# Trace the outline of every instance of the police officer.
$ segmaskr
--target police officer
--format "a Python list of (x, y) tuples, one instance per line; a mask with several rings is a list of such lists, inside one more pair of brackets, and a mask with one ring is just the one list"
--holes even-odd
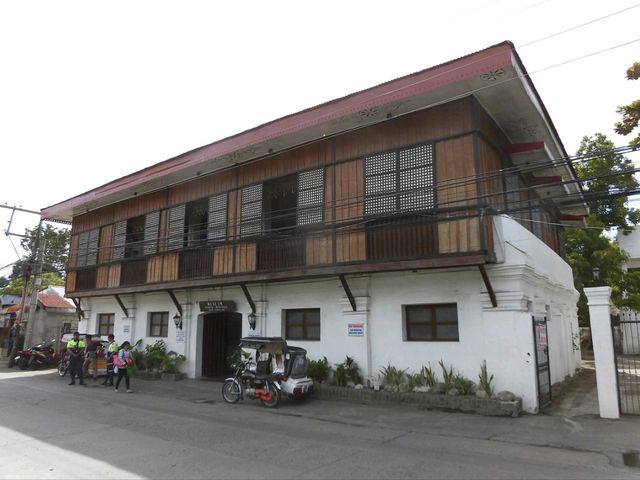
[(71, 379), (70, 385), (75, 385), (75, 377), (78, 376), (80, 385), (85, 385), (83, 373), (84, 356), (86, 345), (84, 341), (79, 338), (79, 332), (73, 332), (73, 339), (67, 343), (67, 350), (69, 353), (69, 368)]

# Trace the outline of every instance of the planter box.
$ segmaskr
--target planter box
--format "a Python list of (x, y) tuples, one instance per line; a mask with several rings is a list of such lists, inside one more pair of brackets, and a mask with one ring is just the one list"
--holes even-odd
[(429, 410), (431, 409), (449, 411), (455, 411), (492, 416), (507, 416), (516, 417), (522, 412), (522, 402), (520, 398), (514, 401), (503, 401), (488, 398), (484, 399), (473, 396), (452, 396), (441, 394), (421, 393), (411, 392), (401, 393), (385, 391), (376, 391), (368, 389), (356, 389), (318, 384), (316, 387), (315, 398), (346, 401), (369, 404), (406, 404)]
[(161, 373), (158, 371), (151, 371), (147, 370), (141, 371), (139, 370), (136, 375), (136, 379), (137, 378), (144, 380), (159, 380), (161, 377)]
[(186, 378), (186, 374), (182, 373), (161, 373), (161, 380), (168, 381), (178, 381), (183, 379)]

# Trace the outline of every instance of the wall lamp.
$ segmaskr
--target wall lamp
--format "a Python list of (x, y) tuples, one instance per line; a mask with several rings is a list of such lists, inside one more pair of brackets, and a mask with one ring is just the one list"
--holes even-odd
[(176, 313), (173, 318), (174, 323), (177, 329), (182, 330), (183, 328), (182, 318), (179, 313)]
[(595, 285), (599, 283), (600, 277), (600, 268), (596, 266), (595, 265), (592, 269), (592, 276), (594, 284)]
[(252, 312), (248, 316), (248, 321), (249, 325), (252, 330), (255, 330), (256, 326), (256, 322), (257, 318), (256, 314)]

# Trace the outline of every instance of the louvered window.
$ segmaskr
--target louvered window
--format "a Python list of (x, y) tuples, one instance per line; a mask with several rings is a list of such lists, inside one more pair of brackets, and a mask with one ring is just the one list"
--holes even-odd
[(170, 209), (169, 212), (168, 240), (167, 245), (168, 250), (172, 250), (181, 249), (184, 244), (184, 228), (186, 204), (181, 204)]
[(241, 236), (245, 237), (262, 234), (262, 208), (263, 188), (262, 184), (256, 184), (242, 189), (241, 194)]
[(89, 231), (80, 233), (79, 235), (77, 260), (76, 261), (76, 266), (79, 267), (91, 266), (96, 265), (99, 243), (100, 229), (96, 228)]
[(298, 176), (297, 197), (297, 217), (296, 221), (297, 225), (305, 225), (317, 223), (321, 223), (323, 219), (324, 183), (324, 169), (320, 168), (300, 173)]
[(365, 167), (365, 215), (371, 215), (432, 209), (435, 205), (433, 147), (430, 143), (400, 150), (372, 155), (364, 159)]
[(113, 254), (112, 256), (113, 260), (122, 260), (124, 257), (126, 239), (127, 225), (127, 220), (116, 222), (114, 231)]
[(226, 239), (227, 219), (227, 192), (212, 196), (209, 198), (208, 211), (209, 209), (208, 220), (207, 238), (209, 242), (223, 241)]
[(145, 216), (144, 233), (144, 255), (151, 255), (157, 253), (158, 247), (159, 226), (160, 212), (156, 211), (148, 214)]

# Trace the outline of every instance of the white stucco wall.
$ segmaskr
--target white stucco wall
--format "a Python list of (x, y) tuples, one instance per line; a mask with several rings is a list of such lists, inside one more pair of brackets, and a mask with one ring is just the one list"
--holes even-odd
[[(535, 411), (537, 407), (536, 373), (532, 315), (547, 316), (552, 383), (562, 380), (578, 368), (580, 351), (574, 351), (572, 334), (577, 333), (576, 293), (569, 266), (527, 230), (509, 218), (496, 217), (495, 232), (500, 263), (487, 266), (487, 272), (497, 298), (498, 307), (492, 306), (480, 273), (476, 267), (348, 276), (347, 281), (357, 302), (357, 312), (353, 311), (338, 278), (248, 286), (257, 307), (258, 319), (256, 333), (267, 336), (283, 336), (283, 309), (319, 308), (321, 316), (321, 341), (291, 341), (292, 344), (306, 348), (311, 359), (326, 357), (332, 365), (343, 361), (346, 355), (355, 357), (364, 376), (376, 375), (389, 364), (413, 373), (430, 364), (442, 379), (439, 360), (477, 383), (481, 363), (486, 360), (489, 372), (493, 374), (496, 391), (509, 390), (522, 397), (525, 410)], [(172, 320), (177, 308), (166, 293), (120, 296), (130, 314), (127, 318), (113, 297), (94, 298), (84, 306), (87, 319), (80, 329), (90, 333), (97, 332), (97, 313), (115, 313), (115, 334), (117, 342), (142, 340), (146, 345), (158, 339), (146, 337), (148, 312), (169, 311), (168, 348), (188, 357), (183, 369), (191, 378), (201, 375), (202, 321), (197, 302), (207, 300), (233, 300), (244, 319), (251, 310), (240, 287), (229, 287), (175, 292), (183, 310), (184, 342), (176, 342), (176, 328)], [(410, 342), (403, 339), (403, 305), (456, 302), (458, 312), (459, 342)], [(349, 323), (364, 324), (364, 337), (348, 336)], [(248, 323), (243, 321), (243, 335), (249, 335)]]

